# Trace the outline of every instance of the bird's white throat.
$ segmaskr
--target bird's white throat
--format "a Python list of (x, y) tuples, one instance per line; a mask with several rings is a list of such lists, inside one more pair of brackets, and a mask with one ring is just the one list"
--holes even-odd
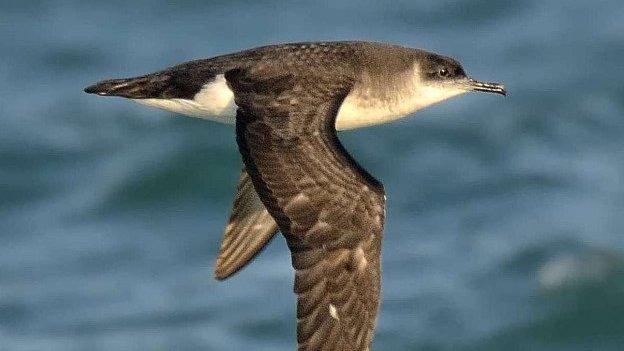
[[(386, 92), (382, 99), (377, 92), (365, 87), (360, 87), (348, 95), (341, 106), (336, 119), (336, 129), (341, 130), (351, 129), (381, 124), (402, 118), (418, 110), (466, 92), (467, 90), (450, 86), (431, 84), (426, 84), (416, 76)], [(235, 123), (236, 109), (233, 92), (228, 86), (226, 80), (223, 75), (217, 75), (214, 80), (204, 85), (202, 89), (191, 99), (154, 99), (133, 99), (139, 103), (185, 115), (231, 124)]]
[(465, 93), (466, 90), (441, 86), (432, 86), (421, 85), (415, 86), (411, 90), (397, 91), (395, 97), (387, 100), (377, 100), (372, 102), (370, 99), (356, 94), (351, 94), (347, 96), (340, 109), (336, 121), (336, 128), (339, 130), (345, 130), (387, 123), (407, 116), (421, 109), (455, 96)]
[(341, 130), (358, 128), (386, 123), (402, 118), (423, 108), (467, 92), (467, 90), (459, 85), (439, 83), (422, 78), (420, 67), (416, 64), (412, 69), (384, 79), (383, 83), (375, 82), (379, 77), (374, 78), (369, 75), (363, 75), (362, 82), (356, 85), (351, 93), (347, 96), (340, 109), (336, 121), (336, 129)]

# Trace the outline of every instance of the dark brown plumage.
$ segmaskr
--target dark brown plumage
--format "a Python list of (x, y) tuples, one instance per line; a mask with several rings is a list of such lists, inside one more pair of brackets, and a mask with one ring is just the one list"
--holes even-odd
[(323, 350), (367, 350), (371, 342), (378, 309), (380, 285), (380, 253), (385, 201), (383, 186), (356, 164), (340, 144), (334, 128), (334, 121), (340, 105), (355, 83), (356, 67), (334, 55), (328, 63), (322, 53), (316, 57), (313, 46), (308, 52), (298, 53), (304, 57), (292, 62), (279, 62), (289, 66), (285, 69), (276, 62), (264, 60), (247, 68), (226, 73), (226, 77), (232, 88), (239, 108), (237, 116), (237, 141), (245, 164), (260, 198), (277, 222), (291, 250), (293, 266), (296, 270), (294, 291), (298, 294), (297, 314), (298, 321), (297, 332), (298, 349), (302, 351)]
[[(238, 109), (236, 120), (237, 139), (246, 169), (260, 198), (286, 238), (292, 254), (292, 264), (296, 271), (294, 291), (298, 294), (297, 313), (297, 343), (300, 351), (325, 350), (367, 350), (371, 342), (379, 305), (380, 279), (380, 252), (385, 210), (385, 198), (382, 185), (359, 166), (344, 149), (337, 138), (334, 123), (341, 104), (349, 93), (363, 83), (377, 91), (380, 97), (392, 94), (393, 80), (403, 79), (396, 74), (380, 72), (386, 66), (396, 72), (408, 71), (422, 51), (384, 44), (357, 42), (334, 42), (330, 43), (305, 43), (268, 46), (205, 60), (193, 61), (142, 77), (103, 81), (84, 90), (91, 93), (138, 98), (187, 98), (198, 92), (202, 84), (213, 79), (218, 74), (223, 74), (233, 92)], [(249, 261), (273, 235), (275, 229), (272, 222), (262, 218), (263, 227), (252, 236), (250, 230), (239, 230), (246, 222), (228, 228), (238, 236), (226, 232), (215, 275), (223, 280)], [(231, 222), (244, 212), (235, 202)], [(238, 191), (244, 190), (246, 177), (243, 173)], [(254, 215), (248, 224), (259, 223)]]
[(256, 256), (274, 236), (277, 231), (277, 225), (258, 197), (247, 171), (243, 169), (239, 180), (230, 218), (224, 232), (220, 250), (215, 267), (215, 277), (220, 280), (224, 280), (240, 270)]
[(233, 95), (236, 107), (236, 139), (245, 165), (214, 275), (219, 279), (225, 279), (249, 262), (273, 236), (277, 226), (283, 234), (291, 251), (295, 277), (294, 290), (297, 295), (297, 341), (299, 351), (336, 350), (364, 351), (370, 348), (379, 305), (381, 244), (385, 213), (385, 198), (383, 186), (355, 162), (338, 140), (335, 127), (349, 129), (388, 122), (445, 99), (470, 91), (482, 91), (505, 94), (506, 90), (501, 84), (479, 82), (468, 78), (460, 64), (451, 58), (420, 50), (379, 43), (357, 42), (329, 42), (272, 45), (208, 59), (192, 61), (141, 77), (103, 81), (84, 89), (90, 93), (150, 100), (156, 106), (177, 111), (198, 113), (200, 117), (209, 103)]

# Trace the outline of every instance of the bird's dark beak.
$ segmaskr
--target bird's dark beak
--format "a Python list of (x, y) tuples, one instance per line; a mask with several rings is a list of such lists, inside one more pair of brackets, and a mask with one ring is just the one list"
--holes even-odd
[(506, 96), (507, 93), (504, 85), (498, 83), (480, 82), (469, 78), (469, 86), (471, 90), (484, 92), (497, 93)]

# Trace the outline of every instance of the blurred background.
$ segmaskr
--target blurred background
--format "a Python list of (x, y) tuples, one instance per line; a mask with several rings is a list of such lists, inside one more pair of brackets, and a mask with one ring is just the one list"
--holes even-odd
[(388, 211), (384, 243), (383, 299), (374, 350), (622, 350), (624, 337), (624, 2), (620, 1), (337, 1), (311, 2), (241, 1), (1, 1), (0, 9), (0, 350), (293, 350), (295, 346), (295, 298), (292, 292), (293, 273), (284, 239), (279, 235), (248, 268), (224, 283), (213, 280), (213, 267), (241, 165), (232, 127), (149, 109), (121, 99), (104, 99), (82, 93), (83, 87), (103, 78), (140, 75), (181, 62), (278, 42), (354, 39), (384, 41), (431, 50), (457, 58), (474, 78), (506, 83), (509, 97), (470, 93), (389, 125), (342, 133), (340, 138), (364, 166), (387, 185)]

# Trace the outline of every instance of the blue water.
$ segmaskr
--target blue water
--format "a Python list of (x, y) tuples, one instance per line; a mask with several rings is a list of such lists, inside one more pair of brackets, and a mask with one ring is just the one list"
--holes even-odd
[(624, 2), (618, 1), (351, 1), (344, 2), (202, 1), (0, 1), (0, 350), (291, 350), (295, 349), (293, 274), (285, 242), (279, 236), (247, 269), (226, 282), (214, 281), (212, 271), (240, 165), (232, 127), (149, 109), (120, 99), (104, 99), (84, 94), (81, 88), (99, 79), (147, 73), (188, 59), (206, 57), (275, 42), (351, 39), (377, 40), (424, 48), (458, 58), (474, 78), (505, 82), (510, 93), (507, 98), (485, 94), (470, 94), (427, 109), (393, 124), (340, 134), (347, 147), (363, 165), (387, 185), (388, 212), (384, 243), (382, 303), (374, 350), (623, 350), (624, 340)]

